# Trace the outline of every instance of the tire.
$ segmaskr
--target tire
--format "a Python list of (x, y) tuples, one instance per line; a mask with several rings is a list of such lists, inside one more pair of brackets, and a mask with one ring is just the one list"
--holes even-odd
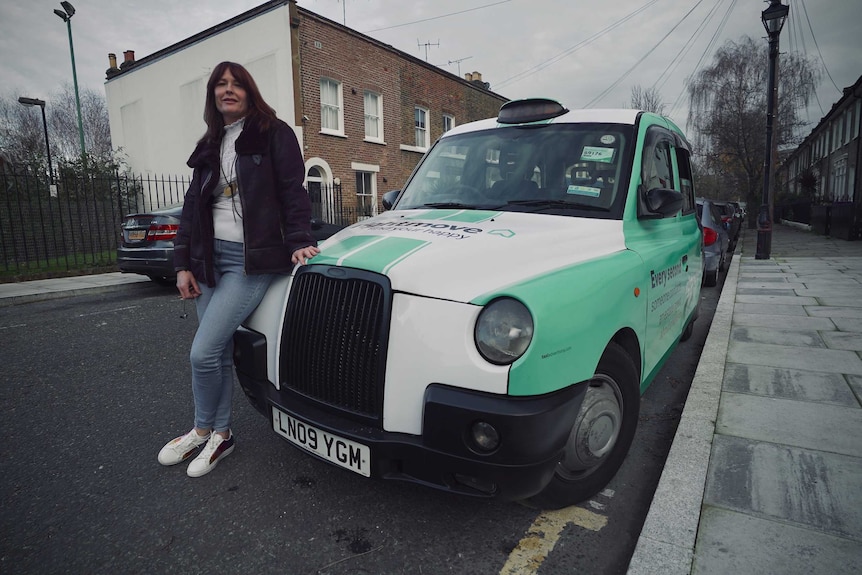
[(680, 337), (680, 342), (684, 342), (688, 340), (693, 335), (694, 319), (687, 324)]
[(714, 272), (707, 272), (706, 277), (705, 275), (704, 282), (705, 286), (710, 287), (715, 287), (718, 282), (718, 278), (719, 272), (717, 268)]
[(631, 445), (637, 427), (640, 399), (638, 370), (632, 358), (618, 344), (611, 342), (606, 349), (600, 361), (593, 379), (583, 384), (589, 386), (580, 410), (575, 420), (561, 459), (551, 480), (541, 492), (525, 501), (528, 506), (544, 509), (556, 509), (572, 505), (589, 498), (603, 489), (619, 470)]

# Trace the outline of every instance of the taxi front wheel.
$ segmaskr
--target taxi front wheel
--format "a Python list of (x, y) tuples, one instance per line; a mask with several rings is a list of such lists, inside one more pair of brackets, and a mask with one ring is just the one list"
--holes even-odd
[(555, 509), (575, 504), (588, 498), (600, 491), (614, 476), (622, 464), (632, 442), (637, 424), (640, 403), (637, 368), (633, 360), (620, 345), (612, 342), (604, 352), (593, 378), (585, 384), (589, 386), (578, 414), (574, 422), (561, 459), (557, 466), (553, 477), (544, 490), (525, 501), (528, 505), (545, 509)]

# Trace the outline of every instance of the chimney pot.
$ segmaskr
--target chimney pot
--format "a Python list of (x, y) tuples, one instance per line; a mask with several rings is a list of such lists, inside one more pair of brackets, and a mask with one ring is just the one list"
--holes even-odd
[(124, 63), (133, 63), (135, 60), (134, 55), (134, 51), (132, 50), (127, 50), (123, 52), (124, 56)]

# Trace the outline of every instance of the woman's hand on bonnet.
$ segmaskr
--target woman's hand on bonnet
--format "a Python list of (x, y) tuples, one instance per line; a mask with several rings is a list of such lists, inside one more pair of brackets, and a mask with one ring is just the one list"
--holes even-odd
[(201, 293), (197, 282), (192, 272), (186, 270), (177, 272), (177, 278), (176, 285), (181, 295), (181, 299), (192, 299), (198, 297)]
[(296, 265), (305, 265), (308, 259), (309, 259), (320, 253), (320, 249), (314, 246), (307, 246), (309, 247), (300, 248), (293, 252), (292, 258), (292, 262)]

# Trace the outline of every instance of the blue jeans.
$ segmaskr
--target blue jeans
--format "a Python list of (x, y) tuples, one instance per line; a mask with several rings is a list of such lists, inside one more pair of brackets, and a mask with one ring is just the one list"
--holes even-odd
[(202, 294), (195, 299), (199, 325), (192, 344), (190, 355), (195, 412), (195, 427), (222, 432), (230, 430), (233, 387), (233, 334), (239, 326), (258, 306), (273, 278), (273, 274), (261, 275), (245, 275), (243, 244), (215, 239), (214, 248), (214, 264), (216, 287), (210, 288), (203, 283), (202, 278), (197, 278)]

